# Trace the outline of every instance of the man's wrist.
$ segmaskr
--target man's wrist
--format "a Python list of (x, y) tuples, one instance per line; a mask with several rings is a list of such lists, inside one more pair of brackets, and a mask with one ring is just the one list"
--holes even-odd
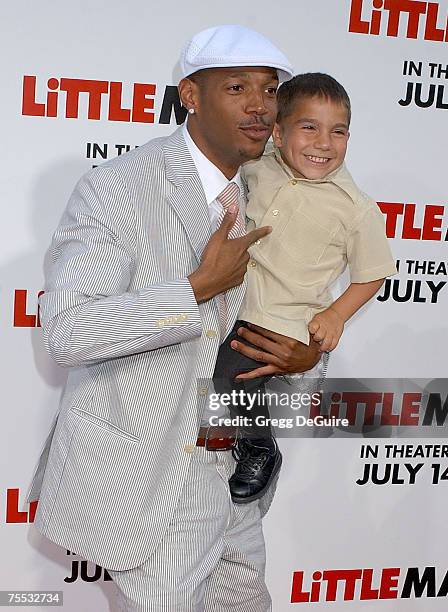
[(189, 281), (195, 296), (195, 298), (198, 304), (206, 301), (214, 297), (214, 295), (211, 289), (210, 284), (206, 279), (206, 275), (199, 271), (198, 269), (187, 277)]

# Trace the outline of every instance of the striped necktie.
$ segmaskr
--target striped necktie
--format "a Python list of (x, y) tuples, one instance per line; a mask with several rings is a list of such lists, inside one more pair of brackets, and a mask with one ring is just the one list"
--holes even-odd
[[(229, 232), (228, 237), (232, 239), (240, 237), (246, 234), (245, 223), (241, 215), (239, 207), (239, 200), (240, 190), (238, 186), (235, 182), (230, 182), (227, 186), (216, 198), (223, 208), (223, 212), (218, 221), (218, 227), (220, 226), (227, 210), (233, 204), (237, 206), (237, 216), (234, 224)], [(218, 301), (220, 323), (221, 341), (224, 339), (227, 325), (227, 310), (226, 297), (225, 292), (217, 295)]]
[(235, 182), (230, 182), (227, 186), (216, 198), (223, 207), (223, 212), (218, 221), (218, 228), (221, 224), (224, 216), (229, 207), (233, 204), (237, 206), (238, 214), (234, 224), (229, 233), (229, 238), (235, 238), (240, 237), (246, 234), (245, 225), (244, 221), (239, 210), (239, 202), (240, 190), (238, 186)]

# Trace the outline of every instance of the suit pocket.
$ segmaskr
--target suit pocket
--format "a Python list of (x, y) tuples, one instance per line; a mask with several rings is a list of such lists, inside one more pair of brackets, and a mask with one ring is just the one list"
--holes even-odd
[(81, 418), (116, 435), (127, 439), (134, 442), (139, 442), (140, 438), (120, 428), (111, 422), (104, 419), (82, 409), (75, 407), (73, 407), (69, 410)]

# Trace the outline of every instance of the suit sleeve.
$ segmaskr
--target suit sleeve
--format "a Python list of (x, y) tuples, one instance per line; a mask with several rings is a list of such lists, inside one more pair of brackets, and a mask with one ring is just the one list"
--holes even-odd
[(73, 193), (54, 236), (47, 257), (45, 293), (40, 297), (40, 314), (46, 348), (60, 366), (72, 366), (144, 352), (188, 340), (201, 335), (202, 327), (199, 309), (188, 278), (180, 278), (134, 291), (128, 291), (136, 264), (135, 213), (128, 190), (110, 167), (96, 169), (80, 180)]

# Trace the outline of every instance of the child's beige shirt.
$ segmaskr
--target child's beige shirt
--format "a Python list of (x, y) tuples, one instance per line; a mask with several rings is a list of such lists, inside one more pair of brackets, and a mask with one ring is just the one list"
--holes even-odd
[(312, 180), (295, 178), (276, 150), (244, 165), (243, 174), (248, 185), (249, 197), (246, 213), (248, 220), (248, 231), (254, 228), (269, 225), (273, 227), (272, 233), (254, 244), (249, 250), (251, 256), (247, 273), (248, 288), (238, 318), (309, 344), (308, 324), (315, 314), (329, 307), (334, 300), (328, 288), (349, 265), (351, 283), (364, 283), (396, 274), (396, 268), (385, 233), (384, 219), (376, 203), (358, 189), (344, 164), (323, 179)]

